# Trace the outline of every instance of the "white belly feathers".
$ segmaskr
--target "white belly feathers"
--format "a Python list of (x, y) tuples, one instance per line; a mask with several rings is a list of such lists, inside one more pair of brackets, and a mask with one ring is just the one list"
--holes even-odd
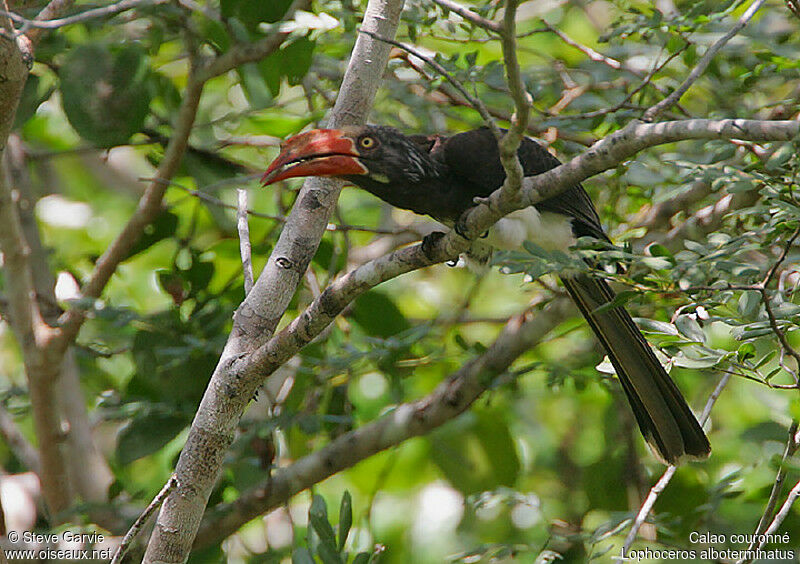
[(572, 230), (571, 219), (566, 216), (551, 212), (540, 212), (533, 206), (524, 209), (515, 211), (502, 218), (490, 229), (485, 242), (496, 248), (510, 250), (520, 248), (526, 239), (547, 250), (560, 250), (565, 251), (577, 241)]

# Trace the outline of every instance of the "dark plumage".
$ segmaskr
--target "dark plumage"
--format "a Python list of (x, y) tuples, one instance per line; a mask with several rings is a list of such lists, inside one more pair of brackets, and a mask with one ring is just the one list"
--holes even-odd
[[(296, 176), (326, 175), (345, 178), (394, 206), (430, 216), (452, 226), (474, 202), (474, 198), (487, 196), (500, 187), (505, 178), (496, 141), (490, 131), (484, 128), (447, 137), (439, 136), (405, 136), (393, 128), (380, 126), (360, 126), (331, 130), (315, 130), (289, 139), (264, 176), (265, 184)], [(614, 299), (614, 293), (602, 279), (583, 273), (564, 273), (561, 280), (604, 347), (616, 371), (643, 435), (659, 459), (674, 465), (687, 458), (705, 458), (710, 452), (710, 444), (677, 387), (666, 373), (628, 313), (620, 307), (596, 310)], [(589, 197), (579, 184), (557, 196), (501, 219), (490, 232), (489, 242), (499, 246), (518, 245), (527, 238), (544, 247), (567, 249), (577, 237), (589, 236), (608, 241)], [(526, 176), (536, 175), (559, 166), (559, 161), (532, 139), (524, 139), (518, 154)]]

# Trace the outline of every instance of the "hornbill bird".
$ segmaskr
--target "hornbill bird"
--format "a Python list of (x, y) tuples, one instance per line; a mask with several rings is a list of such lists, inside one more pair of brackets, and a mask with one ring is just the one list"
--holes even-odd
[[(450, 136), (407, 136), (390, 127), (372, 125), (313, 130), (288, 139), (262, 178), (264, 186), (291, 177), (314, 176), (333, 176), (349, 181), (394, 206), (430, 216), (448, 225), (454, 225), (465, 210), (476, 205), (475, 198), (488, 196), (503, 184), (505, 176), (496, 139), (487, 127)], [(710, 452), (709, 442), (678, 388), (667, 374), (630, 316), (623, 307), (601, 307), (613, 300), (615, 295), (604, 279), (585, 272), (562, 272), (560, 276), (567, 290), (605, 349), (615, 369), (642, 433), (656, 456), (664, 463), (677, 464), (688, 458), (706, 458)], [(581, 185), (576, 185), (558, 195), (508, 215), (497, 222), (489, 232), (488, 243), (499, 248), (515, 248), (528, 240), (544, 248), (566, 250), (582, 235), (608, 241), (591, 200)], [(560, 162), (534, 140), (525, 139), (517, 151), (525, 176), (537, 175), (558, 166)]]

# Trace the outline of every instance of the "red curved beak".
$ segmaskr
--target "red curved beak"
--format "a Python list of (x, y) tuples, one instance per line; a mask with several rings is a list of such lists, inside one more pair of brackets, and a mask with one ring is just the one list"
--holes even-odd
[(359, 155), (354, 140), (347, 136), (345, 131), (333, 129), (318, 129), (297, 135), (286, 140), (279, 155), (269, 166), (261, 180), (264, 186), (292, 177), (315, 176), (339, 176), (367, 174), (368, 170), (358, 159)]

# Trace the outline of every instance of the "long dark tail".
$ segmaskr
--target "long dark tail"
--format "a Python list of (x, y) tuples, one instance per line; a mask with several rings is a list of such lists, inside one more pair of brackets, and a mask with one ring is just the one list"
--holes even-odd
[(677, 387), (665, 371), (624, 307), (615, 307), (596, 312), (599, 307), (612, 301), (615, 295), (605, 281), (585, 274), (562, 277), (563, 283), (604, 347), (615, 369), (644, 437), (657, 457), (664, 463), (678, 464), (687, 458), (706, 458), (710, 453), (710, 445), (707, 438)]

